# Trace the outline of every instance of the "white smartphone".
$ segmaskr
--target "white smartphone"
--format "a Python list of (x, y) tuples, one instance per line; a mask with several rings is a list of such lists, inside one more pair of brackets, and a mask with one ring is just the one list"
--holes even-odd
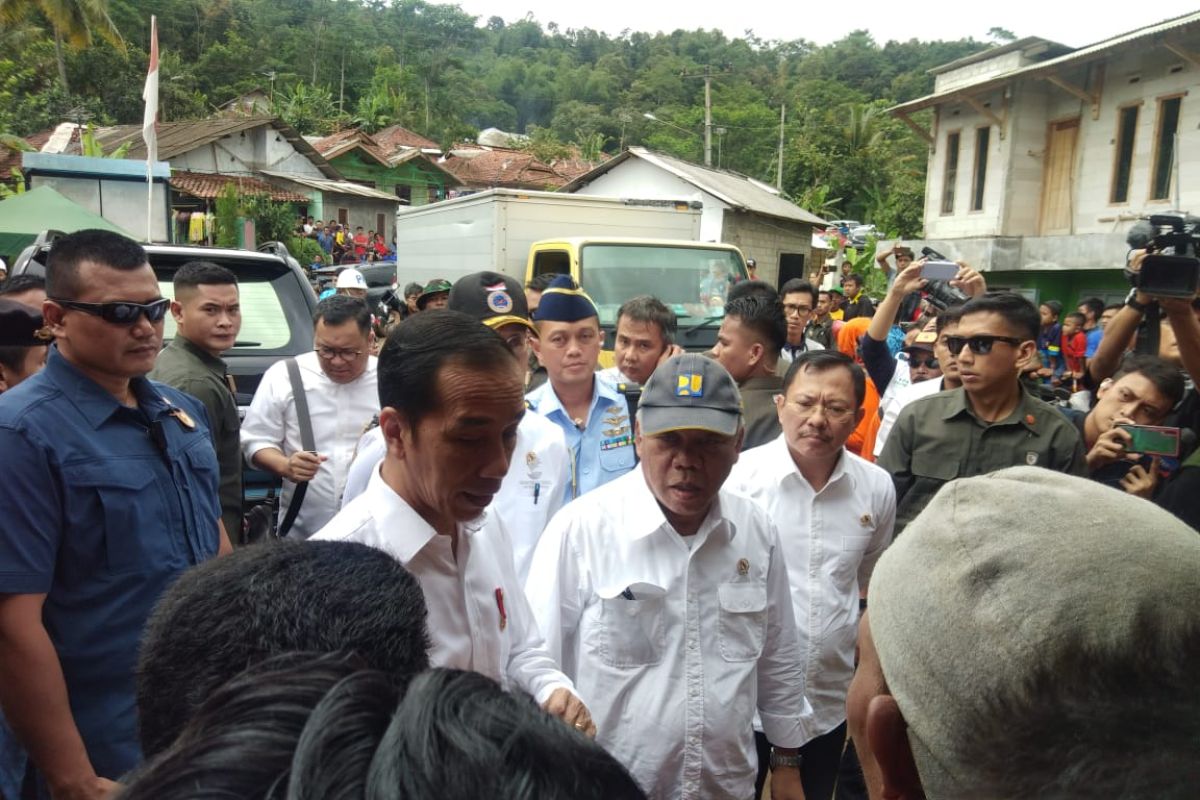
[(925, 263), (921, 272), (921, 277), (925, 279), (947, 281), (954, 279), (959, 270), (959, 266), (956, 262), (933, 260)]

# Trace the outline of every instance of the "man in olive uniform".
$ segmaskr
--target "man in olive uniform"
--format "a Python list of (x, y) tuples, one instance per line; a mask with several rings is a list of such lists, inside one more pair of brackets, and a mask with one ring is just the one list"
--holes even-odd
[(242, 322), (237, 277), (228, 269), (207, 261), (192, 261), (183, 265), (173, 277), (174, 297), (170, 310), (176, 323), (176, 335), (159, 356), (150, 377), (191, 395), (203, 403), (208, 413), (220, 471), (220, 491), (221, 517), (232, 542), (239, 542), (242, 529), (242, 462), (240, 442), (240, 422), (236, 402), (221, 354), (234, 346)]
[(976, 297), (964, 305), (957, 330), (945, 342), (959, 364), (962, 387), (912, 402), (902, 410), (877, 463), (893, 475), (897, 496), (896, 534), (922, 510), (941, 486), (951, 480), (983, 474), (1013, 466), (1036, 466), (1077, 475), (1085, 474), (1083, 442), (1072, 424), (1057, 410), (1022, 390), (1016, 365), (1035, 352), (1040, 320), (1036, 306), (1015, 293), (997, 292)]

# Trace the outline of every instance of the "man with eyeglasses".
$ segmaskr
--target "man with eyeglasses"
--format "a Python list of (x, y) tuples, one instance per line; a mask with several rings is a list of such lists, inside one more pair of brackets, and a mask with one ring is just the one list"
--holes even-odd
[[(756, 501), (777, 525), (788, 574), (794, 613), (804, 658), (805, 693), (814, 711), (806, 723), (807, 741), (799, 748), (801, 777), (806, 800), (831, 800), (846, 740), (846, 694), (853, 674), (860, 592), (866, 589), (876, 560), (891, 541), (896, 495), (888, 473), (845, 449), (845, 444), (865, 414), (866, 374), (850, 357), (835, 351), (812, 351), (800, 355), (790, 366), (775, 404), (783, 433), (771, 442), (743, 453), (725, 486)], [(759, 756), (758, 797), (765, 779), (770, 742), (761, 731), (755, 735)]]
[(810, 282), (798, 278), (794, 278), (784, 283), (780, 291), (787, 328), (786, 340), (781, 352), (780, 366), (785, 373), (790, 364), (802, 353), (827, 349), (825, 345), (808, 336), (809, 325), (818, 302), (818, 293)]
[(281, 361), (271, 366), (264, 375), (241, 427), (242, 450), (248, 462), (282, 478), (285, 485), (278, 514), (284, 520), (298, 484), (309, 484), (287, 536), (306, 539), (330, 521), (338, 509), (358, 439), (379, 408), (375, 357), (370, 355), (374, 339), (370, 312), (363, 300), (344, 295), (334, 295), (319, 302), (314, 315), (314, 351), (295, 358), (307, 404), (315, 450), (303, 448), (300, 423), (287, 362)]
[(48, 260), (43, 320), (56, 341), (41, 372), (0, 397), (0, 564), (0, 701), (8, 724), (0, 727), (0, 753), (27, 752), (35, 772), (27, 775), (24, 757), (0, 762), (0, 793), (16, 798), (27, 779), (42, 796), (99, 798), (142, 759), (136, 729), (134, 671), (142, 627), (160, 596), (183, 571), (230, 548), (219, 517), (218, 466), (203, 405), (188, 395), (144, 377), (153, 367), (162, 342), (163, 319), (169, 307), (142, 246), (109, 231), (83, 230), (55, 241)]
[(1024, 297), (1011, 292), (991, 292), (964, 303), (956, 334), (946, 337), (946, 346), (956, 359), (962, 387), (910, 403), (900, 413), (877, 463), (892, 474), (898, 496), (897, 535), (925, 506), (941, 486), (954, 479), (984, 474), (1012, 466), (1029, 465), (1080, 475), (1086, 471), (1082, 441), (1074, 426), (1051, 406), (1027, 393), (1022, 387), (1017, 366), (1036, 350), (1041, 318), (1036, 307)]
[(591, 298), (568, 276), (559, 276), (544, 290), (534, 317), (538, 333), (532, 344), (539, 361), (547, 369), (548, 381), (526, 395), (527, 403), (531, 411), (547, 418), (563, 431), (570, 456), (570, 480), (562, 490), (564, 502), (568, 502), (632, 470), (636, 464), (629, 407), (623, 393), (596, 373), (603, 338), (598, 310)]

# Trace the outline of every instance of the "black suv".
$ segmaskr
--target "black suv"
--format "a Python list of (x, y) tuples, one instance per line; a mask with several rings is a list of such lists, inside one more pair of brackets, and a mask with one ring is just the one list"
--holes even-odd
[[(304, 273), (276, 242), (263, 246), (264, 252), (167, 244), (142, 244), (156, 273), (164, 297), (171, 297), (174, 273), (185, 263), (194, 260), (211, 261), (229, 269), (238, 276), (242, 314), (242, 326), (238, 341), (223, 357), (236, 382), (238, 405), (243, 409), (248, 406), (266, 369), (277, 361), (311, 351), (313, 347), (312, 316), (316, 303), (316, 297)], [(10, 275), (29, 274), (44, 276), (47, 257), (58, 234), (47, 231), (17, 257)], [(164, 341), (168, 341), (174, 336), (174, 322), (169, 314), (165, 320)]]

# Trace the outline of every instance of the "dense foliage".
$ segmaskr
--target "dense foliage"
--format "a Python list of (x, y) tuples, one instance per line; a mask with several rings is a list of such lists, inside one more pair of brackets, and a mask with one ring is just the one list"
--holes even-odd
[[(781, 104), (786, 106), (783, 189), (819, 213), (871, 221), (884, 229), (911, 235), (920, 230), (926, 147), (907, 127), (883, 112), (889, 105), (921, 96), (933, 89), (928, 69), (989, 46), (983, 41), (877, 43), (864, 31), (852, 31), (831, 45), (763, 40), (751, 32), (732, 40), (717, 31), (684, 31), (655, 35), (629, 31), (614, 37), (588, 29), (572, 30), (531, 20), (476, 19), (456, 6), (399, 0), (108, 0), (107, 13), (124, 42), (97, 33), (86, 46), (71, 47), (79, 39), (52, 25), (44, 6), (72, 5), (72, 0), (24, 2), (24, 16), (0, 22), (0, 133), (29, 134), (65, 119), (104, 123), (140, 121), (151, 14), (158, 14), (161, 55), (160, 97), (164, 120), (204, 117), (237, 95), (257, 88), (271, 95), (277, 113), (308, 135), (360, 124), (369, 132), (398, 122), (447, 145), (487, 126), (533, 134), (533, 147), (551, 154), (568, 141), (591, 153), (639, 144), (698, 161), (702, 158), (703, 80), (694, 76), (713, 70), (714, 163), (774, 184)], [(105, 6), (98, 0), (73, 0), (76, 5)]]

